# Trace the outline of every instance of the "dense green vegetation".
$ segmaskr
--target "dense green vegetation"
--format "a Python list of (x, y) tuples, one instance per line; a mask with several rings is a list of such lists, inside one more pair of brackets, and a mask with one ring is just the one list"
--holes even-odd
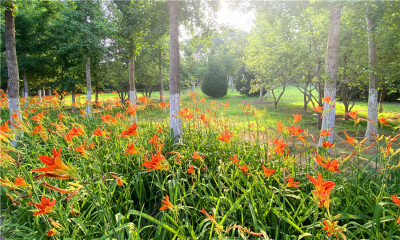
[(5, 16), (0, 25), (1, 44), (0, 137), (0, 221), (0, 238), (17, 239), (238, 239), (400, 239), (400, 104), (400, 40), (400, 5), (398, 1), (349, 2), (325, 1), (258, 1), (221, 3), (255, 16), (254, 22), (244, 31), (217, 24), (219, 1), (182, 0), (178, 1), (134, 0), (33, 1), (3, 0), (0, 7)]

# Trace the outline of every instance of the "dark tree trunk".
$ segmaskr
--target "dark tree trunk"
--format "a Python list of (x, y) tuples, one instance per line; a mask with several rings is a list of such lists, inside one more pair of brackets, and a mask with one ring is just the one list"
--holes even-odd
[[(375, 136), (378, 134), (378, 120), (377, 122), (378, 116), (378, 86), (377, 79), (375, 75), (376, 55), (376, 45), (373, 33), (375, 27), (375, 23), (371, 15), (367, 9), (367, 15), (366, 19), (367, 25), (368, 43), (369, 63), (369, 85), (368, 108), (368, 117), (370, 121), (367, 121), (367, 127), (366, 131), (365, 136), (369, 141), (373, 141)], [(370, 123), (371, 120), (375, 124)]]
[[(12, 118), (13, 113), (16, 113), (21, 120), (21, 115), (19, 97), (19, 74), (17, 58), (16, 52), (15, 31), (15, 26), (13, 13), (14, 11), (14, 6), (12, 1), (6, 0), (4, 4), (5, 6), (5, 36), (6, 56), (7, 68), (8, 72), (7, 93), (8, 100), (9, 104), (10, 117), (10, 121), (14, 121), (14, 118)], [(17, 142), (13, 142), (14, 147)], [(15, 138), (17, 139), (17, 134), (15, 134)]]
[(379, 113), (382, 113), (383, 111), (383, 105), (385, 96), (387, 91), (386, 86), (383, 82), (382, 84), (382, 91), (380, 96), (379, 109)]
[(99, 101), (99, 92), (98, 81), (95, 81), (95, 92), (96, 90), (95, 97), (95, 102), (98, 103)]
[[(324, 90), (324, 97), (330, 97), (331, 101), (335, 101), (336, 95), (337, 70), (338, 68), (339, 41), (340, 28), (341, 6), (334, 6), (331, 8), (330, 19), (330, 24), (329, 28), (327, 48), (326, 61), (326, 73), (329, 78), (325, 81)], [(324, 105), (324, 113), (322, 121), (322, 125), (321, 130), (328, 130), (332, 129), (331, 133), (332, 135), (327, 137), (327, 139), (332, 145), (333, 141), (333, 131), (335, 124), (335, 106), (331, 106), (325, 102)], [(320, 137), (319, 142), (319, 146), (321, 146), (323, 141), (326, 141), (325, 137)], [(330, 107), (332, 108), (329, 112), (327, 111)]]
[(275, 96), (274, 89), (271, 90), (274, 100), (274, 109), (277, 109), (277, 106), (281, 98), (285, 91), (286, 84), (284, 84), (283, 87), (282, 92), (278, 95), (280, 96)]
[(75, 105), (74, 107), (75, 101), (75, 93), (74, 89), (71, 93), (72, 101), (71, 109), (74, 110), (75, 110)]
[(174, 1), (170, 0), (172, 1), (168, 1), (169, 9), (170, 36), (170, 81), (169, 85), (170, 97), (170, 127), (176, 144), (182, 136), (182, 130), (181, 121), (177, 117), (180, 110), (180, 90), (179, 67), (179, 20), (178, 22), (179, 1)]

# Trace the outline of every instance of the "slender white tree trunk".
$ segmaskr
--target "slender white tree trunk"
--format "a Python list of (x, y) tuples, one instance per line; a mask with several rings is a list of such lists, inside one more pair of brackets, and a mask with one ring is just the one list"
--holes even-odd
[(169, 85), (170, 97), (170, 126), (174, 139), (174, 143), (178, 142), (182, 135), (182, 130), (181, 121), (177, 117), (180, 110), (180, 90), (179, 67), (179, 24), (178, 17), (179, 5), (179, 1), (174, 1), (170, 0), (172, 1), (168, 1), (169, 9), (170, 36), (170, 81)]
[(261, 86), (259, 92), (260, 93), (259, 97), (259, 101), (261, 102), (264, 94), (263, 93), (263, 88), (265, 87)]
[(39, 88), (38, 93), (39, 102), (42, 102), (42, 98), (41, 89), (40, 90)]
[[(16, 53), (15, 30), (14, 16), (13, 15), (14, 9), (14, 5), (12, 1), (7, 0), (4, 2), (5, 8), (5, 36), (6, 58), (8, 74), (7, 91), (10, 117), (10, 121), (15, 121), (12, 116), (14, 113), (17, 114), (19, 119), (21, 119), (21, 115), (19, 97), (19, 75), (17, 57)], [(16, 145), (16, 141), (11, 141), (14, 148)], [(18, 138), (18, 134), (15, 134), (15, 140), (19, 139)], [(12, 126), (11, 127), (15, 133), (16, 133), (16, 129)]]
[[(366, 131), (365, 136), (369, 141), (374, 141), (374, 135), (376, 136), (378, 133), (378, 84), (377, 79), (375, 75), (376, 63), (376, 45), (373, 33), (375, 26), (373, 19), (368, 10), (366, 19), (367, 25), (368, 43), (369, 65), (369, 85), (368, 108), (368, 117), (370, 121), (367, 121), (367, 127)], [(371, 121), (374, 123), (373, 125)]]
[(43, 98), (46, 97), (46, 94), (44, 86), (42, 89), (42, 96)]
[[(160, 47), (159, 60), (159, 68), (160, 84), (160, 101), (161, 103), (165, 102), (164, 87), (163, 79), (162, 66), (162, 51)], [(166, 112), (166, 106), (164, 106), (163, 111)]]
[(90, 57), (87, 57), (85, 67), (86, 71), (86, 75), (87, 93), (86, 100), (88, 103), (86, 107), (86, 114), (87, 116), (91, 116), (92, 112), (91, 107), (91, 81), (90, 64)]
[(135, 72), (134, 67), (134, 60), (135, 56), (134, 54), (134, 50), (132, 49), (130, 53), (129, 62), (129, 100), (132, 106), (136, 106), (136, 91), (134, 75)]
[[(327, 48), (326, 63), (326, 72), (329, 78), (325, 81), (324, 92), (324, 97), (330, 96), (332, 102), (336, 97), (336, 91), (337, 73), (338, 65), (339, 43), (340, 24), (341, 12), (341, 6), (336, 6), (331, 7), (330, 20), (330, 24), (329, 28)], [(331, 143), (333, 143), (333, 131), (335, 124), (335, 108), (333, 105), (333, 109), (328, 112), (327, 110), (331, 107), (328, 103), (324, 102), (324, 115), (322, 121), (322, 125), (321, 130), (329, 131), (331, 128), (331, 136), (319, 138), (319, 146), (321, 146), (323, 141), (327, 140)]]

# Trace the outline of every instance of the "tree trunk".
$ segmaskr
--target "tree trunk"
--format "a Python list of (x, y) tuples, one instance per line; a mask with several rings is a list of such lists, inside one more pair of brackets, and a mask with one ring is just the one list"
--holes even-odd
[[(324, 97), (330, 97), (333, 102), (336, 97), (336, 91), (337, 73), (338, 65), (339, 43), (340, 24), (341, 12), (341, 6), (334, 6), (331, 8), (330, 19), (330, 24), (329, 29), (327, 46), (326, 63), (326, 73), (329, 78), (325, 81), (324, 92)], [(330, 105), (324, 101), (324, 113), (322, 121), (322, 125), (321, 130), (329, 131), (331, 128), (331, 136), (328, 136), (327, 139), (332, 145), (333, 141), (333, 131), (335, 124), (335, 106)], [(319, 137), (319, 146), (322, 146), (322, 142), (326, 141), (325, 137)], [(328, 113), (331, 106), (332, 108)]]
[(44, 86), (42, 89), (42, 96), (43, 98), (46, 97), (46, 94)]
[(169, 85), (170, 97), (170, 126), (174, 139), (174, 143), (178, 142), (182, 135), (182, 130), (181, 121), (177, 117), (180, 110), (180, 90), (179, 67), (179, 24), (178, 17), (179, 5), (179, 1), (171, 0), (168, 1), (169, 9), (170, 36), (170, 81)]
[(98, 103), (99, 101), (99, 93), (98, 80), (94, 82), (96, 83), (95, 86), (96, 84), (95, 89), (96, 93), (95, 94), (95, 102)]
[(72, 101), (71, 109), (74, 110), (75, 110), (75, 105), (74, 107), (75, 101), (75, 93), (74, 89), (71, 93)]
[[(16, 52), (15, 31), (15, 27), (14, 18), (13, 14), (14, 10), (13, 2), (6, 0), (4, 4), (5, 4), (5, 35), (6, 57), (7, 67), (8, 73), (7, 92), (9, 105), (10, 119), (11, 121), (15, 121), (12, 117), (13, 113), (16, 113), (21, 120), (21, 115), (19, 99), (19, 74), (17, 58)], [(17, 138), (17, 135), (14, 136)]]
[(386, 86), (383, 82), (382, 84), (382, 91), (380, 96), (379, 109), (379, 113), (382, 113), (383, 111), (383, 105), (385, 96), (387, 91)]
[[(367, 15), (366, 19), (367, 25), (368, 43), (369, 65), (369, 85), (368, 108), (368, 117), (370, 121), (367, 121), (367, 127), (366, 131), (365, 136), (369, 141), (374, 141), (374, 135), (376, 136), (378, 133), (378, 127), (377, 129), (378, 120), (377, 122), (378, 116), (378, 86), (377, 79), (375, 75), (376, 55), (376, 45), (373, 33), (375, 27), (375, 23), (374, 23), (372, 18), (367, 9)], [(374, 123), (372, 125), (371, 121)]]
[(306, 93), (306, 91), (305, 89), (303, 96), (304, 99), (302, 100), (304, 101), (303, 106), (303, 110), (306, 111), (307, 111), (308, 103), (308, 97)]
[(262, 86), (261, 85), (259, 92), (260, 93), (259, 96), (259, 101), (262, 102), (263, 98), (263, 94), (264, 96), (263, 91), (264, 87)]
[(90, 64), (90, 57), (87, 57), (85, 65), (86, 75), (87, 93), (86, 100), (88, 103), (86, 107), (86, 116), (91, 116), (92, 112), (91, 107), (91, 81)]
[(129, 60), (129, 99), (130, 103), (132, 106), (136, 106), (136, 91), (134, 75), (134, 60), (135, 56), (133, 47), (130, 51)]
[(42, 98), (41, 89), (40, 90), (39, 88), (38, 93), (39, 102), (42, 102)]
[(233, 77), (229, 75), (228, 75), (231, 82), (231, 89), (232, 93), (234, 90), (234, 84)]
[(48, 92), (48, 96), (50, 96), (51, 98), (52, 94), (51, 89), (49, 89)]
[[(159, 69), (160, 85), (160, 90), (159, 88), (160, 94), (160, 101), (161, 103), (165, 102), (164, 87), (163, 81), (162, 64), (162, 51), (160, 47), (159, 58)], [(166, 112), (166, 106), (164, 106), (163, 111)]]

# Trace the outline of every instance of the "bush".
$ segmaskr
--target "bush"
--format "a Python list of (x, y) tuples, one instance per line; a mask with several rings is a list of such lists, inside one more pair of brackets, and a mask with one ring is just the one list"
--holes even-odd
[[(251, 92), (251, 81), (255, 79), (255, 75), (244, 67), (242, 67), (239, 71), (237, 75), (236, 85), (236, 89), (240, 94), (248, 96), (259, 96), (259, 91)], [(266, 92), (266, 88), (264, 88), (263, 95), (265, 95), (267, 91)]]
[(228, 86), (227, 76), (223, 68), (219, 63), (214, 61), (210, 61), (208, 64), (207, 70), (205, 76), (205, 77), (201, 84), (201, 88), (202, 92), (208, 96), (216, 98), (219, 98), (224, 96), (227, 94)]

